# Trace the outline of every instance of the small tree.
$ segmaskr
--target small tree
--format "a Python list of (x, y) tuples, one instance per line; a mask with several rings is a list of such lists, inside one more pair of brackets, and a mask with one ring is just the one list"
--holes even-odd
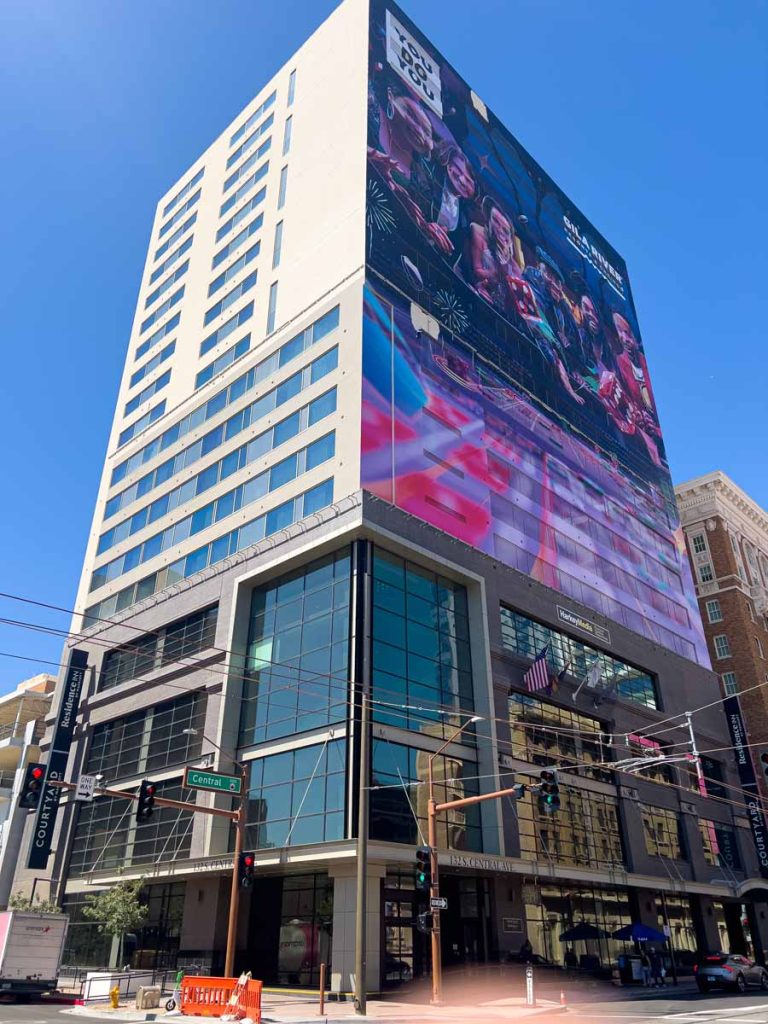
[(88, 895), (82, 911), (83, 915), (98, 923), (98, 932), (119, 938), (118, 955), (118, 965), (122, 964), (124, 938), (126, 934), (142, 924), (148, 913), (148, 906), (140, 902), (139, 896), (143, 882), (139, 880), (134, 882), (125, 881), (98, 893)]
[(42, 899), (37, 895), (33, 901), (29, 896), (24, 895), (21, 890), (12, 894), (8, 902), (8, 909), (12, 910), (33, 912), (40, 913), (61, 913), (61, 909), (55, 900), (51, 899)]

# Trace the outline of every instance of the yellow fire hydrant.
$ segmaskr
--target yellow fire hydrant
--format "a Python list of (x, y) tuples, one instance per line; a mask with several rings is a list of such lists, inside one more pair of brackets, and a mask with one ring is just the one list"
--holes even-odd
[(119, 986), (115, 985), (109, 992), (110, 1004), (112, 1009), (117, 1009), (119, 1004)]

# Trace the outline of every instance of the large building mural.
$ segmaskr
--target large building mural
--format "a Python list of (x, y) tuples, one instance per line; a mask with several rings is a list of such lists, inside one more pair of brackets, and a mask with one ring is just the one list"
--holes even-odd
[(367, 205), (367, 284), (365, 310), (362, 486), (523, 572), (686, 657), (709, 664), (686, 557), (660, 427), (624, 261), (395, 5), (371, 0)]

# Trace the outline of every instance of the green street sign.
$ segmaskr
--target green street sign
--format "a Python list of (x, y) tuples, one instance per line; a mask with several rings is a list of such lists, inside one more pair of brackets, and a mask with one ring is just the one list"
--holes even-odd
[(242, 782), (241, 777), (187, 767), (185, 771), (184, 783), (185, 787), (236, 795), (240, 795), (242, 788)]

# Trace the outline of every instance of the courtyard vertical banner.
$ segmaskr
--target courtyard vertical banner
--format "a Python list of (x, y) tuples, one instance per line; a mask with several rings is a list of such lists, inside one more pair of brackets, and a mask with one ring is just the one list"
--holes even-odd
[(50, 785), (54, 781), (63, 781), (73, 736), (88, 660), (87, 652), (80, 649), (72, 649), (65, 679), (64, 691), (51, 744), (45, 781), (37, 813), (27, 866), (30, 869), (45, 869), (49, 858), (61, 791), (58, 786)]
[(760, 803), (757, 779), (749, 750), (746, 745), (746, 732), (738, 695), (731, 695), (723, 701), (737, 764), (741, 786), (745, 793), (745, 802), (748, 812), (753, 838), (762, 877), (768, 878), (768, 839), (764, 817)]

